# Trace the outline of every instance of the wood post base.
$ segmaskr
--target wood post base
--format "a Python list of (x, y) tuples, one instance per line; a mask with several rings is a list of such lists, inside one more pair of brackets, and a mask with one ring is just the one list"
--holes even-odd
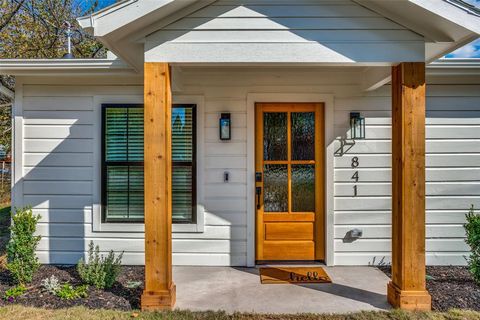
[(394, 283), (390, 281), (387, 287), (387, 298), (389, 303), (395, 308), (399, 308), (404, 310), (417, 311), (431, 311), (431, 297), (428, 291), (408, 291), (399, 289)]
[(172, 310), (175, 304), (176, 300), (176, 287), (173, 283), (169, 290), (162, 291), (158, 292), (150, 292), (144, 291), (141, 297), (141, 307), (142, 311), (168, 310)]

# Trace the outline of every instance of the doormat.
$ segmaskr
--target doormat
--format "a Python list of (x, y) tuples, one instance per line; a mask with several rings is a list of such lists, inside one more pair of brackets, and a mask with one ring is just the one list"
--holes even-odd
[(262, 284), (282, 284), (287, 283), (298, 284), (321, 283), (330, 283), (332, 282), (328, 275), (323, 268), (319, 267), (261, 267), (260, 270), (260, 279)]

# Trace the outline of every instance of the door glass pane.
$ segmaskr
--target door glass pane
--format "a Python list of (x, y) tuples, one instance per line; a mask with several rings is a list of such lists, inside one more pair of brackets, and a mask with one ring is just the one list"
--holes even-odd
[(292, 137), (292, 160), (315, 160), (315, 152), (314, 148), (315, 146), (315, 116), (314, 112), (292, 112), (291, 115)]
[(264, 160), (287, 160), (287, 113), (264, 113), (264, 142), (263, 140), (264, 148)]
[(288, 212), (288, 175), (287, 173), (288, 169), (287, 165), (264, 165), (264, 212)]
[(292, 178), (292, 212), (315, 212), (315, 165), (292, 165), (291, 180)]

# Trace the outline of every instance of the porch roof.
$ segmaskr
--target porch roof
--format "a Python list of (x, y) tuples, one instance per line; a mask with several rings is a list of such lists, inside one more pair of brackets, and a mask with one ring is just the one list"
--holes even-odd
[[(160, 0), (156, 1), (134, 0), (124, 0), (92, 15), (79, 18), (80, 25), (92, 33), (111, 50), (134, 68), (141, 71), (143, 67), (144, 57), (144, 44), (145, 38), (160, 29), (214, 2), (213, 0)], [(351, 1), (395, 22), (424, 37), (425, 41), (425, 62), (431, 62), (477, 38), (480, 33), (480, 14), (479, 10), (460, 0), (398, 0), (394, 1), (374, 0), (355, 0)]]

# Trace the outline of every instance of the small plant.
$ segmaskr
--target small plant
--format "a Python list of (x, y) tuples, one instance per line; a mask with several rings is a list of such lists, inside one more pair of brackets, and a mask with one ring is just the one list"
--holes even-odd
[(81, 258), (77, 265), (77, 270), (82, 280), (86, 283), (94, 286), (100, 289), (111, 288), (119, 275), (121, 268), (121, 261), (123, 256), (123, 252), (116, 257), (112, 249), (106, 257), (101, 256), (99, 246), (95, 246), (92, 240), (89, 245), (88, 264)]
[(73, 286), (67, 283), (63, 285), (56, 291), (55, 295), (62, 299), (67, 300), (71, 300), (79, 298), (84, 298), (88, 297), (88, 286), (86, 285), (82, 285), (77, 287), (73, 287)]
[(142, 282), (140, 281), (128, 281), (125, 285), (125, 287), (131, 289), (135, 289), (141, 286), (142, 284)]
[(19, 285), (17, 286), (16, 286), (7, 290), (4, 295), (4, 300), (9, 301), (7, 302), (12, 302), (18, 297), (24, 294), (27, 290), (27, 288), (23, 285)]
[(52, 294), (56, 294), (59, 290), (60, 288), (60, 284), (58, 278), (54, 275), (51, 276), (51, 277), (43, 279), (42, 282), (42, 287), (48, 292)]
[(475, 282), (480, 285), (480, 215), (475, 213), (473, 204), (466, 216), (466, 224), (464, 225), (466, 232), (466, 243), (470, 246), (471, 250), (471, 254), (467, 259), (470, 272), (473, 277)]
[(31, 282), (34, 274), (37, 270), (39, 266), (38, 259), (35, 254), (35, 250), (41, 238), (42, 237), (34, 235), (38, 221), (41, 218), (40, 215), (34, 215), (31, 208), (17, 209), (12, 218), (12, 224), (10, 228), (11, 234), (11, 238), (7, 246), (7, 268), (11, 273), (15, 281), (19, 284), (25, 284)]

